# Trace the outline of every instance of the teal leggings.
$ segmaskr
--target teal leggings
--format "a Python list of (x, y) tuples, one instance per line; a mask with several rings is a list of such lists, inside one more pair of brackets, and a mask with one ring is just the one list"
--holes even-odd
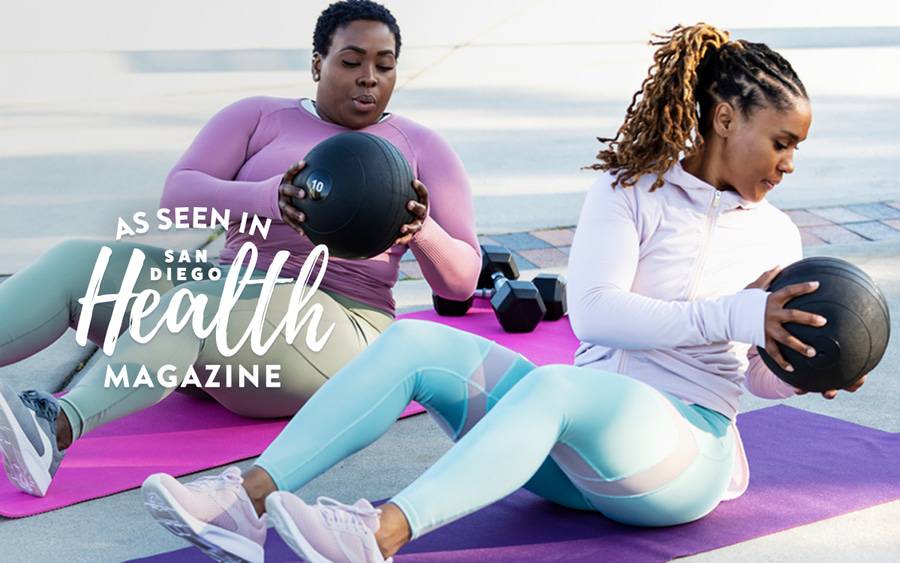
[(431, 322), (403, 320), (396, 323), (319, 390), (256, 462), (282, 490), (296, 490), (344, 458), (370, 444), (387, 430), (411, 400), (421, 403), (456, 444), (426, 472), (392, 499), (408, 518), (414, 538), (494, 502), (523, 487), (549, 500), (574, 509), (595, 510), (621, 523), (645, 526), (666, 526), (694, 521), (712, 511), (724, 496), (731, 477), (735, 443), (728, 417), (696, 405), (691, 405), (627, 376), (590, 369), (559, 365), (537, 367), (518, 354), (481, 337)]

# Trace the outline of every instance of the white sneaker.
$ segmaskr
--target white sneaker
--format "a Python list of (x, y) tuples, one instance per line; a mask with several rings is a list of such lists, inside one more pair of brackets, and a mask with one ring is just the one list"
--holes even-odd
[(199, 547), (205, 554), (217, 561), (231, 563), (245, 562), (260, 563), (264, 561), (264, 546), (266, 535), (266, 516), (258, 516), (242, 484), (241, 470), (235, 466), (227, 468), (221, 475), (200, 478), (184, 485), (169, 475), (162, 473), (152, 475), (145, 480), (141, 489), (145, 505), (156, 520), (169, 531)]
[(266, 497), (266, 510), (278, 533), (295, 552), (310, 563), (391, 563), (392, 559), (383, 557), (374, 536), (380, 525), (379, 516), (381, 512), (363, 498), (352, 505), (346, 505), (329, 498), (320, 497), (314, 506), (308, 505), (296, 496), (279, 490)]
[(32, 495), (44, 497), (65, 453), (57, 448), (56, 423), (60, 408), (57, 400), (49, 394), (32, 390), (18, 394), (0, 381), (0, 456), (3, 460), (4, 468), (10, 481), (21, 490)]

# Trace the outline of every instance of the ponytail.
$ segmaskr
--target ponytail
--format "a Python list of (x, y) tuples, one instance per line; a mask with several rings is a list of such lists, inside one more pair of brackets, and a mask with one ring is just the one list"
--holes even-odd
[(586, 168), (614, 172), (616, 176), (613, 186), (632, 187), (642, 175), (656, 174), (651, 192), (662, 185), (664, 173), (682, 157), (696, 155), (703, 148), (705, 128), (703, 121), (707, 113), (720, 101), (733, 102), (747, 114), (765, 98), (780, 108), (790, 105), (791, 95), (806, 98), (805, 88), (787, 61), (763, 44), (740, 41), (730, 42), (728, 33), (706, 24), (701, 23), (690, 27), (676, 26), (668, 31), (669, 35), (656, 35), (654, 61), (639, 91), (634, 94), (623, 123), (614, 138), (597, 138), (607, 146), (599, 151), (596, 162)]

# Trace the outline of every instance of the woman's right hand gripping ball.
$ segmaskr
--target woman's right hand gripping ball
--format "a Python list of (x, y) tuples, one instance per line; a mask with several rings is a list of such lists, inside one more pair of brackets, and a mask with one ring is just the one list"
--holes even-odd
[(297, 163), (291, 166), (284, 174), (279, 190), (279, 200), (278, 204), (281, 212), (283, 223), (290, 225), (300, 236), (305, 236), (302, 223), (305, 221), (305, 214), (294, 207), (292, 198), (304, 199), (307, 191), (292, 184), (293, 179), (305, 166), (305, 162), (301, 160)]

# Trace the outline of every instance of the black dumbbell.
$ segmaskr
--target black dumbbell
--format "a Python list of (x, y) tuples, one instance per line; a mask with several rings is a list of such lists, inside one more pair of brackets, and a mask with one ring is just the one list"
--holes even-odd
[(494, 287), (493, 274), (498, 271), (508, 280), (517, 280), (520, 274), (518, 267), (512, 254), (507, 248), (497, 245), (481, 245), (482, 261), (482, 265), (478, 281), (476, 285), (476, 290), (492, 290)]
[(473, 304), (474, 296), (462, 301), (457, 301), (441, 297), (435, 294), (432, 294), (433, 303), (435, 310), (439, 315), (444, 316), (458, 317), (466, 314)]
[[(518, 279), (519, 272), (511, 253), (503, 247), (490, 245), (482, 247), (483, 263), (477, 286), (479, 290), (475, 297), (490, 298), (494, 295), (491, 275), (494, 270), (500, 270), (507, 279)], [(540, 294), (547, 310), (543, 320), (557, 320), (566, 314), (566, 280), (561, 276), (550, 274), (539, 274), (532, 281)], [(443, 316), (462, 316), (468, 311), (472, 304), (472, 298), (462, 301), (447, 300), (437, 296), (433, 296), (433, 301), (437, 312)]]
[(500, 324), (505, 331), (515, 333), (532, 332), (547, 312), (540, 293), (533, 283), (521, 280), (509, 279), (498, 269), (493, 272), (491, 276), (493, 290), (479, 290), (490, 296), (491, 305)]
[[(545, 313), (541, 320), (552, 321), (560, 320), (567, 312), (566, 295), (566, 283), (565, 278), (559, 275), (542, 273), (537, 275), (529, 282), (518, 282), (532, 284), (537, 289), (545, 308)], [(493, 298), (494, 294), (492, 290), (482, 290), (476, 291), (476, 297), (480, 297)], [(510, 331), (513, 332), (523, 332), (521, 331)]]
[[(489, 298), (498, 320), (503, 328), (509, 332), (531, 332), (542, 319), (556, 320), (565, 314), (565, 280), (559, 276), (544, 274), (537, 276), (534, 283), (517, 280), (519, 271), (511, 252), (504, 247), (492, 245), (482, 246), (483, 262), (475, 297)], [(470, 309), (473, 299), (458, 301), (449, 300), (433, 295), (434, 309), (442, 316), (462, 316)]]
[(559, 275), (542, 273), (537, 275), (532, 281), (540, 293), (546, 308), (546, 313), (543, 320), (552, 321), (559, 320), (567, 313), (566, 292), (566, 282), (565, 278)]
[(493, 286), (491, 275), (495, 270), (499, 269), (507, 279), (517, 279), (519, 275), (519, 270), (510, 252), (503, 247), (494, 245), (481, 246), (482, 256), (482, 264), (478, 280), (476, 284), (476, 294), (472, 297), (462, 301), (447, 299), (433, 294), (433, 304), (436, 312), (442, 316), (464, 316), (472, 306), (474, 297), (487, 297), (482, 290), (492, 290)]
[[(492, 245), (481, 246), (483, 259), (482, 269), (477, 286), (476, 297), (491, 298), (493, 294), (493, 284), (491, 276), (493, 270), (499, 270), (508, 280), (519, 279), (519, 270), (511, 252), (504, 247)], [(566, 280), (560, 275), (542, 273), (537, 275), (532, 281), (540, 294), (547, 311), (542, 320), (554, 321), (563, 317), (567, 313), (566, 302)]]

